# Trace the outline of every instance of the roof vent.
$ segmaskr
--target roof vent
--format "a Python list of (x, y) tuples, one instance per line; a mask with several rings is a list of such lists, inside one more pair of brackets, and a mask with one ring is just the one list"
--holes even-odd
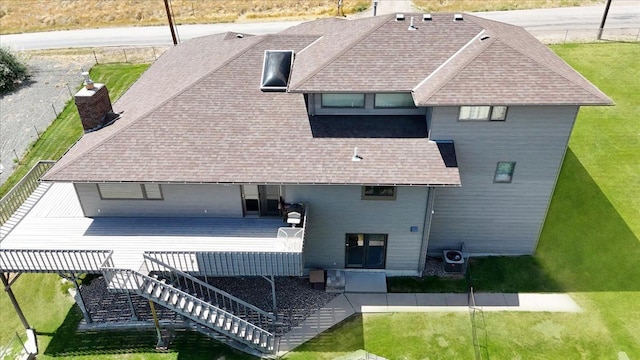
[(236, 34), (236, 38), (244, 38), (244, 34), (238, 33)]
[(488, 35), (482, 35), (484, 36), (480, 37), (480, 40), (483, 41), (488, 39), (491, 37)]
[(423, 14), (422, 20), (425, 21), (431, 21), (432, 19), (432, 15), (430, 13), (427, 13)]
[(354, 153), (351, 159), (352, 161), (357, 162), (361, 161), (363, 158), (362, 156), (358, 155), (358, 148), (356, 147), (354, 147)]
[(454, 14), (454, 19), (452, 20), (457, 21), (463, 21), (463, 15), (461, 14)]
[(404, 14), (400, 13), (397, 13), (396, 16), (396, 21), (404, 21), (405, 19), (405, 18)]
[(267, 91), (282, 92), (286, 91), (293, 61), (293, 50), (267, 50), (265, 52), (261, 84), (261, 91)]
[(415, 25), (414, 27), (414, 19), (412, 16), (410, 19), (410, 26), (408, 28), (409, 31), (414, 31), (418, 29)]

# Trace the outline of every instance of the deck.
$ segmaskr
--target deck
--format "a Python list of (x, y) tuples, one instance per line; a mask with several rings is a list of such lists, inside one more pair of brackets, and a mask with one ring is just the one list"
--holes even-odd
[(0, 243), (0, 250), (17, 249), (58, 250), (113, 250), (113, 262), (116, 267), (134, 270), (138, 270), (143, 260), (143, 252), (169, 252), (174, 251), (195, 252), (280, 254), (292, 253), (301, 254), (304, 240), (301, 236), (285, 236), (279, 229), (288, 226), (279, 218), (88, 218), (84, 217), (72, 183), (55, 183), (44, 191), (36, 192), (3, 228)]

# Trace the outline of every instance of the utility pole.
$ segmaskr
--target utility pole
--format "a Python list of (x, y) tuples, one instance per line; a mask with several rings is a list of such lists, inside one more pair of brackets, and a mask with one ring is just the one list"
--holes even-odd
[(606, 20), (608, 13), (612, 0), (607, 0), (607, 5), (606, 3), (605, 9), (601, 23), (599, 27), (599, 31), (598, 33), (597, 40), (601, 40)]
[(170, 29), (173, 41), (174, 46), (178, 44), (176, 35), (175, 31), (171, 12), (170, 7), (168, 1), (170, 0), (164, 0), (165, 7), (168, 19)]

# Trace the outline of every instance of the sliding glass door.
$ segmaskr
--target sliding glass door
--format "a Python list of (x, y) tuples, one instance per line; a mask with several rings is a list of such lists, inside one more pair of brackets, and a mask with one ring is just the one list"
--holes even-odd
[(353, 268), (380, 269), (385, 268), (387, 236), (386, 234), (346, 234), (346, 268)]

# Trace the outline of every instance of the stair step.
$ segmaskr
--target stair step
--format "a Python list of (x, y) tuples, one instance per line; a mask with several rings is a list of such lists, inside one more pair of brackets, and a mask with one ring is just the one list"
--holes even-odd
[(254, 331), (253, 342), (256, 346), (257, 345), (260, 343), (261, 337), (261, 332), (260, 330), (256, 328)]
[(160, 297), (160, 298), (163, 302), (167, 302), (168, 301), (171, 294), (171, 289), (168, 287), (166, 287), (161, 296)]
[(178, 294), (177, 293), (173, 293), (171, 297), (170, 302), (172, 305), (176, 305), (178, 302), (180, 298)]
[(184, 309), (187, 304), (187, 299), (183, 297), (180, 297), (180, 300), (177, 306), (180, 309)]
[(242, 324), (241, 324), (238, 332), (237, 335), (244, 338), (246, 334), (247, 324), (246, 322), (242, 322)]
[(195, 303), (194, 302), (190, 300), (187, 304), (186, 307), (186, 311), (190, 313), (194, 310)]
[(207, 321), (209, 319), (210, 311), (208, 308), (205, 308), (200, 317), (201, 320)]
[(269, 336), (267, 350), (271, 352), (273, 352), (275, 348), (275, 336), (271, 336), (270, 338)]
[(251, 341), (253, 339), (254, 333), (254, 329), (256, 329), (252, 326), (248, 326), (248, 327), (246, 330), (246, 334), (244, 337), (247, 341)]
[(233, 322), (232, 326), (230, 330), (233, 335), (238, 334), (238, 333), (240, 326), (240, 321), (239, 319), (235, 319)]
[(192, 313), (194, 316), (199, 318), (200, 315), (202, 311), (202, 306), (201, 304), (197, 304), (199, 305), (195, 306), (194, 311)]
[(232, 327), (233, 323), (233, 319), (229, 317), (225, 320), (224, 328), (226, 331), (230, 331)]
[(221, 328), (223, 325), (225, 320), (225, 316), (221, 314), (220, 314), (217, 319), (217, 320), (216, 324), (218, 325), (216, 326)]
[(145, 293), (150, 294), (152, 294), (154, 287), (155, 284), (152, 282), (149, 281), (144, 283), (146, 284), (143, 286)]
[(155, 288), (154, 294), (153, 292), (154, 297), (159, 298), (162, 293), (164, 286), (157, 284), (157, 285)]

